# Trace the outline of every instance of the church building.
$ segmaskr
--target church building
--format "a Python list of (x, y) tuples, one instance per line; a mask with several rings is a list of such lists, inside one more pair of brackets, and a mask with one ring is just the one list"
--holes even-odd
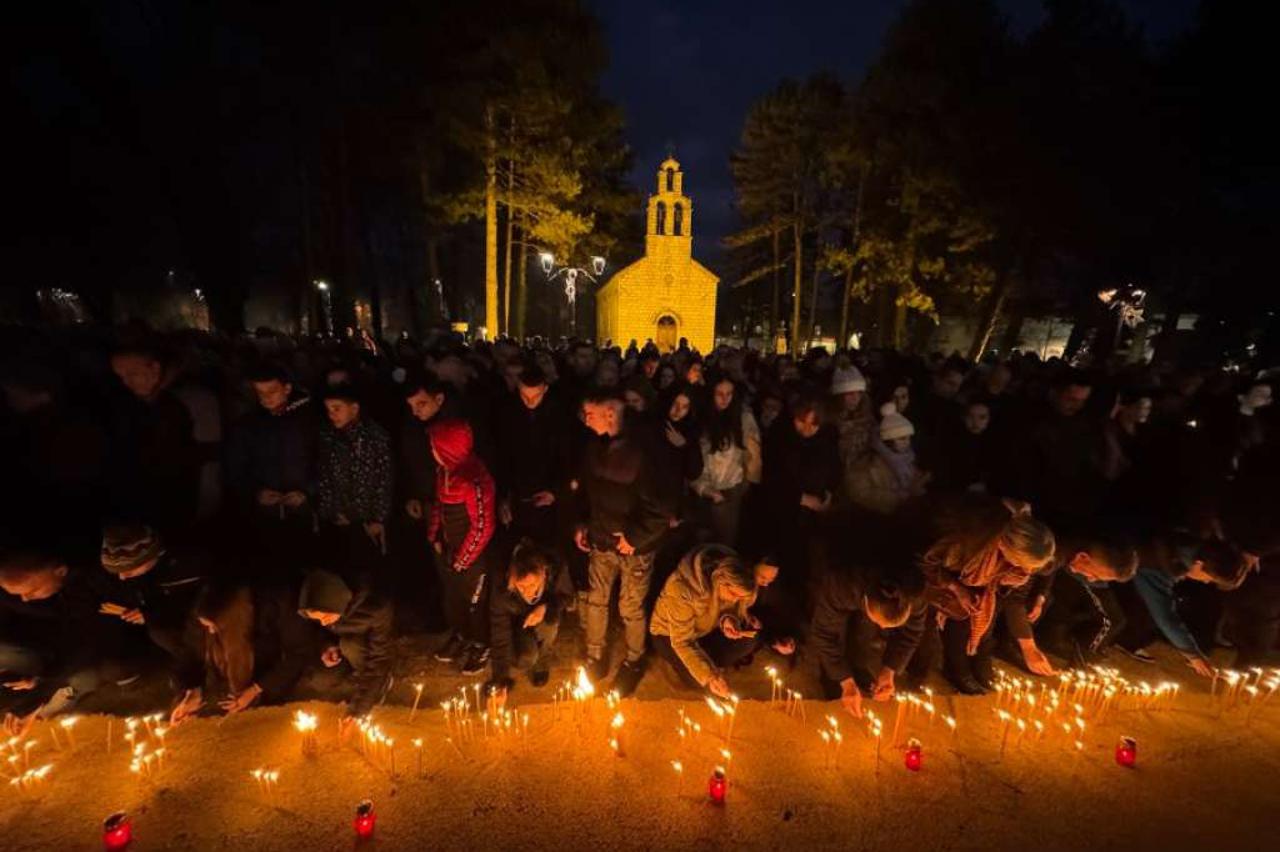
[(625, 348), (633, 338), (641, 346), (651, 339), (662, 353), (675, 350), (681, 337), (687, 338), (689, 346), (707, 354), (714, 346), (715, 316), (718, 277), (692, 258), (692, 202), (683, 192), (683, 176), (678, 161), (670, 157), (661, 164), (657, 177), (657, 192), (649, 197), (644, 256), (616, 273), (599, 290), (597, 296), (597, 337)]

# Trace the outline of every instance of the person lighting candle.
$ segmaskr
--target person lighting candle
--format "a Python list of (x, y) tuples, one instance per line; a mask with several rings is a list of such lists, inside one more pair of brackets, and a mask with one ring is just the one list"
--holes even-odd
[[(776, 580), (779, 568), (765, 560), (753, 566), (746, 565), (734, 551), (721, 545), (701, 545), (686, 554), (666, 582), (655, 606), (650, 626), (656, 652), (673, 667), (682, 681), (702, 687), (718, 698), (729, 699), (731, 692), (725, 672), (756, 649), (763, 624), (750, 612), (759, 591)], [(780, 637), (772, 643), (774, 650), (783, 654), (794, 653), (794, 640)]]

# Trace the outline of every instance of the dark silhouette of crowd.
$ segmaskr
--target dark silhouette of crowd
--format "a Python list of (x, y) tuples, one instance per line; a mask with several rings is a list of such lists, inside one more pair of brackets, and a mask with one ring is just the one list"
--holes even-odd
[(337, 670), (348, 724), (384, 700), (394, 678), (398, 636), (432, 633), (436, 659), (469, 677), (484, 677), (499, 701), (523, 679), (544, 686), (554, 661), (579, 664), (625, 697), (647, 676), (667, 676), (674, 687), (729, 697), (735, 672), (766, 659), (786, 666), (801, 652), (817, 658), (826, 695), (853, 712), (919, 682), (937, 667), (961, 694), (991, 690), (997, 656), (1040, 676), (1122, 654), (1150, 662), (1154, 643), (1171, 645), (1201, 677), (1213, 674), (1212, 653), (1248, 668), (1271, 658), (1280, 632), (1280, 444), (1268, 377), (1196, 365), (1122, 365), (1087, 369), (1021, 352), (983, 359), (813, 348), (797, 358), (722, 345), (707, 354), (576, 340), (466, 343), (451, 335), (379, 345), (369, 336), (296, 339), (268, 332), (238, 337), (86, 327), (6, 330), (1, 350), (0, 697), (11, 732), (68, 709), (106, 682), (124, 685), (160, 664), (171, 682), (173, 720), (287, 700), (310, 669)]

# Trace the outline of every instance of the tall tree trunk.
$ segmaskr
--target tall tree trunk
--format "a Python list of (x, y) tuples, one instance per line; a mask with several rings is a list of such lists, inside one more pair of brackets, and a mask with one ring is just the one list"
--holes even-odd
[(803, 287), (803, 266), (802, 262), (803, 254), (803, 224), (798, 215), (792, 226), (794, 249), (794, 267), (793, 300), (790, 353), (794, 355), (799, 353), (801, 337), (800, 322), (801, 318)]
[(811, 285), (812, 299), (810, 303), (808, 320), (806, 332), (806, 339), (811, 346), (815, 337), (816, 315), (819, 298), (821, 258), (820, 254), (821, 244), (819, 235), (815, 233), (815, 239), (812, 280)]
[[(527, 271), (528, 251), (526, 246), (521, 245), (517, 258), (517, 265), (515, 285), (516, 291), (515, 335), (520, 340), (524, 339), (526, 332), (527, 302)], [(517, 233), (523, 242), (524, 236), (524, 229), (519, 229)]]
[(780, 258), (780, 247), (781, 229), (775, 220), (772, 233), (773, 279), (772, 298), (769, 316), (769, 333), (771, 341), (776, 341), (780, 309), (780, 292), (782, 272)]
[[(849, 332), (849, 311), (852, 287), (854, 277), (855, 263), (851, 260), (845, 278), (843, 291), (838, 348), (842, 348), (848, 346)], [(866, 182), (866, 167), (864, 166), (860, 171), (853, 218), (850, 252), (855, 255), (859, 246), (865, 182)]]
[(498, 249), (497, 210), (497, 150), (492, 107), (487, 107), (485, 118), (486, 140), (485, 242), (485, 327), (488, 338), (493, 339), (498, 331), (498, 281), (497, 258)]
[[(515, 213), (510, 202), (514, 192), (514, 177), (515, 165), (513, 156), (508, 161), (506, 208), (506, 244), (504, 248), (503, 286), (502, 333), (511, 334), (511, 317), (510, 312), (512, 277), (511, 261), (512, 257)], [(514, 116), (510, 120), (508, 139), (509, 148), (513, 153), (515, 149), (514, 124)]]
[(515, 214), (509, 204), (506, 208), (505, 238), (503, 271), (503, 280), (501, 324), (501, 333), (510, 334), (511, 320), (510, 310), (511, 300), (512, 274), (512, 260), (513, 242), (515, 230), (514, 225)]
[(893, 299), (892, 326), (892, 345), (895, 350), (902, 351), (905, 336), (906, 320), (907, 313), (906, 307), (901, 298), (901, 287), (898, 287)]
[(970, 361), (979, 361), (986, 349), (1004, 308), (1011, 279), (1011, 271), (1008, 264), (1003, 264), (994, 289), (988, 299), (974, 336), (968, 355)]

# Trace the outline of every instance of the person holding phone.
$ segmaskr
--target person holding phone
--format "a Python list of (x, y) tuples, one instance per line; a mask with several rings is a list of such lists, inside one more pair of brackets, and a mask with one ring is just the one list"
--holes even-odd
[[(671, 664), (684, 682), (704, 688), (717, 697), (727, 698), (731, 692), (725, 673), (735, 663), (752, 654), (758, 645), (762, 624), (750, 611), (761, 588), (770, 585), (777, 577), (778, 567), (766, 561), (754, 566), (747, 566), (734, 551), (720, 544), (700, 545), (685, 555), (664, 585), (655, 606), (649, 626), (656, 652)], [(780, 654), (791, 654), (796, 649), (791, 639), (779, 639), (772, 645)]]

